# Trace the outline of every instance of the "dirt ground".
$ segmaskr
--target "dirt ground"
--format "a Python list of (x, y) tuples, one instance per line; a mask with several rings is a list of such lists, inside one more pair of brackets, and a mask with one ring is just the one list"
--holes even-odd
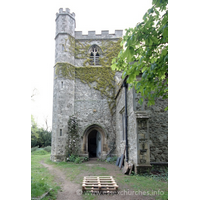
[[(51, 165), (44, 163), (44, 161), (41, 161), (41, 163), (44, 167), (48, 168), (49, 172), (54, 176), (54, 181), (58, 183), (62, 189), (58, 191), (58, 193), (57, 200), (74, 200), (91, 199), (92, 196), (88, 196), (88, 199), (86, 195), (83, 196), (82, 193), (81, 184), (74, 183), (74, 182), (67, 180), (66, 176), (67, 170), (67, 168), (61, 170)], [(121, 194), (107, 195), (106, 194), (100, 195), (95, 195), (95, 198), (92, 198), (92, 199), (99, 200), (110, 200), (108, 199), (117, 200), (122, 200), (120, 199), (127, 200), (151, 200), (155, 199), (155, 198), (147, 196), (135, 195), (136, 194), (128, 195), (123, 194), (123, 190), (133, 191), (133, 189), (129, 187), (129, 186), (125, 184), (121, 184), (116, 181), (119, 187)], [(91, 166), (98, 166), (106, 168), (106, 172), (109, 172), (109, 175), (114, 177), (115, 179), (116, 174), (119, 178), (119, 173), (122, 178), (124, 175), (119, 168), (120, 167), (115, 166), (115, 165), (103, 162), (99, 162), (95, 160), (91, 160), (86, 163), (86, 165)], [(94, 175), (90, 172), (89, 171), (85, 171), (83, 175), (83, 173), (78, 174), (78, 179), (80, 176), (80, 183), (82, 182), (84, 176)], [(97, 176), (100, 174), (96, 174)]]

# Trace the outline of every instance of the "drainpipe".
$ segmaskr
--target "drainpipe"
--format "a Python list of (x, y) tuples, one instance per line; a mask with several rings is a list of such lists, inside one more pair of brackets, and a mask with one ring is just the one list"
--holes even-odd
[(126, 78), (123, 83), (123, 87), (125, 88), (125, 130), (126, 144), (125, 143), (126, 149), (126, 162), (128, 162), (128, 141), (127, 126), (127, 88), (128, 84), (126, 82)]

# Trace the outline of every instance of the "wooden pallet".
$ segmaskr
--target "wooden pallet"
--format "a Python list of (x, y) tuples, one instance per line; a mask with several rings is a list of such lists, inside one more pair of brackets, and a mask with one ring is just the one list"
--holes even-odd
[(113, 193), (117, 191), (118, 190), (118, 186), (113, 177), (111, 176), (85, 176), (83, 180), (82, 186), (82, 190), (83, 192), (88, 191), (92, 193), (98, 193), (96, 192), (103, 193)]

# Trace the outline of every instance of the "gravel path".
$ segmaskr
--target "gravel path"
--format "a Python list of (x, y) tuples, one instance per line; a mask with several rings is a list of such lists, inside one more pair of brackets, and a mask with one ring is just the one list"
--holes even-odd
[(66, 180), (66, 174), (62, 171), (52, 166), (45, 163), (43, 162), (45, 161), (41, 161), (41, 163), (44, 167), (48, 168), (48, 169), (50, 172), (54, 177), (54, 181), (58, 183), (61, 187), (61, 191), (60, 189), (58, 192), (57, 200), (82, 200), (81, 194), (80, 192), (82, 191), (80, 185), (78, 184), (73, 183), (70, 181)]

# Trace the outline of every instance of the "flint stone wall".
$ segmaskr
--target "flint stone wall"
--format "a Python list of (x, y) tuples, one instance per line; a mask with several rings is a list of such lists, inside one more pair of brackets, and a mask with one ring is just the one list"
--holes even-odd
[[(105, 148), (107, 153), (112, 149), (115, 142), (115, 124), (111, 115), (107, 100), (101, 95), (100, 91), (93, 89), (93, 87), (96, 83), (92, 83), (90, 88), (86, 83), (82, 83), (80, 79), (70, 80), (63, 78), (58, 78), (54, 80), (53, 114), (52, 145), (52, 160), (60, 161), (65, 159), (65, 150), (67, 138), (68, 122), (70, 116), (74, 115), (78, 118), (79, 130), (79, 134), (81, 139), (83, 138), (83, 134), (86, 128), (91, 125), (96, 124), (100, 126), (105, 130), (106, 140)], [(60, 130), (61, 128), (64, 136), (59, 136)], [(63, 82), (63, 89), (61, 86), (61, 82)], [(82, 146), (82, 144), (83, 140), (80, 141)], [(82, 149), (80, 145), (80, 150)]]
[(88, 85), (81, 82), (80, 79), (76, 79), (75, 92), (74, 112), (77, 117), (79, 121), (79, 127), (80, 127), (79, 131), (80, 137), (82, 137), (84, 132), (87, 127), (91, 125), (96, 124), (102, 127), (105, 131), (106, 138), (107, 144), (107, 151), (109, 151), (113, 146), (115, 138), (114, 131), (115, 131), (115, 127), (112, 121), (112, 117), (110, 111), (107, 101), (101, 94), (100, 91), (93, 89), (94, 83), (91, 84), (91, 89)]
[[(69, 116), (73, 115), (74, 113), (74, 93), (75, 81), (64, 78), (60, 78), (55, 76), (54, 79), (54, 87), (53, 92), (54, 90), (53, 97), (53, 111), (52, 132), (52, 142), (51, 159), (54, 161), (61, 161), (65, 159), (65, 149), (67, 136), (68, 122)], [(60, 136), (60, 129), (62, 129), (62, 136)], [(55, 74), (55, 68), (54, 70), (54, 76)]]
[[(168, 112), (163, 110), (167, 105), (167, 100), (163, 100), (160, 98), (157, 100), (154, 106), (147, 107), (145, 102), (142, 106), (138, 103), (140, 95), (136, 94), (134, 89), (127, 90), (127, 99), (128, 131), (128, 152), (129, 162), (137, 163), (137, 135), (136, 131), (137, 125), (135, 111), (145, 111), (150, 116), (149, 121), (149, 133), (150, 155), (150, 162), (168, 162)], [(116, 146), (117, 146), (116, 150), (118, 157), (123, 153), (125, 145), (125, 138), (123, 141), (123, 129), (122, 114), (124, 111), (125, 104), (125, 100), (124, 87), (122, 87), (116, 99)], [(116, 94), (120, 87), (116, 85)]]
[(149, 112), (150, 116), (149, 121), (149, 127), (150, 145), (150, 154), (151, 162), (168, 162), (168, 111), (164, 111), (168, 104), (168, 101), (163, 99), (159, 98), (153, 106), (149, 107), (148, 108), (145, 104), (145, 109)]
[(135, 98), (135, 102), (133, 102), (135, 105), (137, 111), (147, 111), (148, 115), (150, 116), (149, 121), (149, 139), (150, 149), (150, 161), (153, 162), (168, 162), (168, 111), (164, 111), (164, 110), (168, 105), (168, 100), (163, 100), (162, 98), (158, 98), (155, 103), (155, 105), (149, 106), (148, 107), (146, 102), (144, 102), (141, 106), (138, 102), (140, 97), (140, 94), (136, 94), (134, 88), (133, 90)]

